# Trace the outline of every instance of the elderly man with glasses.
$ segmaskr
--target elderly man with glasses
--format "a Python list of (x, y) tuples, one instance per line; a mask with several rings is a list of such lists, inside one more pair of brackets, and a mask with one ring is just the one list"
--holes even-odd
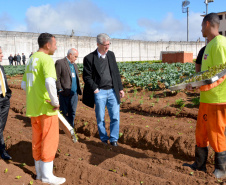
[[(95, 103), (95, 111), (99, 134), (101, 140), (104, 144), (108, 144), (109, 139), (111, 146), (118, 146), (117, 142), (119, 137), (120, 105), (120, 98), (124, 97), (124, 93), (120, 75), (116, 61), (115, 54), (111, 51), (109, 51), (110, 41), (110, 37), (106, 34), (102, 33), (102, 34), (97, 35), (97, 49), (85, 57), (83, 63), (83, 79), (85, 83), (83, 94), (83, 103), (88, 106), (93, 108)], [(110, 138), (107, 134), (105, 127), (105, 107), (107, 107), (110, 118)]]

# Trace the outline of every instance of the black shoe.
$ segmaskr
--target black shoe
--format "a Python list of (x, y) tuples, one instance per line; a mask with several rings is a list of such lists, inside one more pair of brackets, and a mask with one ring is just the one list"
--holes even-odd
[(106, 145), (108, 145), (108, 140), (104, 141), (101, 142), (104, 143)]
[(11, 160), (13, 158), (5, 151), (7, 150), (3, 150), (1, 154), (1, 158), (4, 160)]
[(117, 141), (114, 141), (109, 143), (113, 146), (118, 146)]

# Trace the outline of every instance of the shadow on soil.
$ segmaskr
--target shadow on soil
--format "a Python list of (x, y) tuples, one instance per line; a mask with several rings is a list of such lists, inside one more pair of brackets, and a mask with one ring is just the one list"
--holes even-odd
[[(128, 149), (124, 148), (120, 146), (115, 147), (108, 144), (109, 145), (104, 144), (104, 143), (92, 141), (88, 141), (83, 139), (79, 139), (79, 142), (86, 144), (87, 148), (88, 148), (90, 153), (92, 153), (92, 155), (90, 158), (90, 164), (94, 165), (98, 165), (102, 163), (104, 161), (110, 158), (112, 158), (120, 154), (126, 155), (135, 158), (149, 158), (149, 156), (148, 156), (143, 153), (138, 152)], [(99, 156), (101, 157), (96, 157)]]
[(30, 118), (22, 115), (16, 115), (15, 118), (21, 120), (25, 123), (24, 127), (31, 127), (31, 122)]
[(14, 165), (20, 168), (26, 173), (32, 175), (32, 178), (35, 179), (35, 174), (34, 176), (33, 172), (28, 169), (27, 170), (27, 165), (30, 166), (34, 166), (34, 160), (32, 156), (32, 146), (31, 142), (24, 141), (20, 141), (20, 142), (16, 144), (11, 146), (8, 150), (9, 154), (11, 155), (12, 159)]

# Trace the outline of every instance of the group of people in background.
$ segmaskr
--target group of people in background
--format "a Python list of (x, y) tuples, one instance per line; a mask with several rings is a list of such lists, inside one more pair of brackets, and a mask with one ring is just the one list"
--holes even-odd
[[(22, 57), (18, 52), (17, 56), (15, 53), (14, 57), (11, 53), (9, 57), (8, 56), (9, 64), (10, 65), (16, 65), (14, 66), (18, 65), (21, 65), (21, 59), (24, 66), (26, 63), (26, 55), (25, 57), (24, 53), (22, 53)], [(29, 54), (29, 59), (30, 57), (33, 53), (32, 51), (30, 55)]]

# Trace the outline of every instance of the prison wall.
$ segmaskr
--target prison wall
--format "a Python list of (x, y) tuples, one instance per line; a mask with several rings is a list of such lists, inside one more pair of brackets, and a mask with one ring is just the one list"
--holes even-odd
[[(200, 49), (206, 44), (200, 41), (194, 42), (162, 41), (144, 41), (140, 40), (118, 39), (112, 39), (111, 41), (110, 50), (114, 52), (118, 62), (133, 61), (159, 60), (162, 60), (162, 51), (178, 51), (193, 52), (193, 58), (196, 58)], [(39, 35), (38, 33), (22, 32), (0, 31), (0, 46), (2, 47), (3, 55), (4, 55), (2, 65), (9, 65), (8, 58), (10, 54), (14, 55), (19, 53), (21, 56), (23, 52), (27, 59), (27, 61), (31, 52), (36, 52), (38, 49), (37, 39)], [(67, 52), (71, 47), (76, 48), (79, 52), (79, 56), (77, 62), (82, 63), (85, 56), (97, 48), (96, 39), (95, 37), (78, 36), (60, 35), (55, 35), (57, 42), (57, 49), (55, 53), (52, 57), (54, 61), (62, 58), (66, 56)]]

